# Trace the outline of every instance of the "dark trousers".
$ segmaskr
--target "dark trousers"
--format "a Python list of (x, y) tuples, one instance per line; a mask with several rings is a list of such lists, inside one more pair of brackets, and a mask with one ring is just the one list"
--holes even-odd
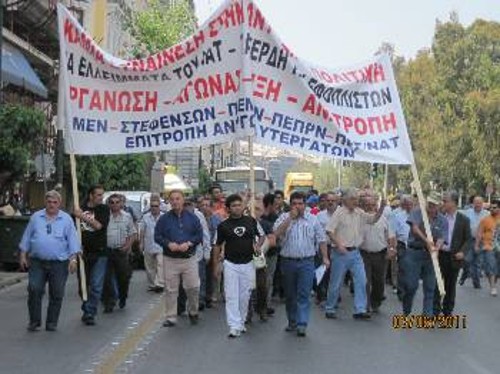
[(405, 288), (405, 268), (403, 264), (404, 262), (404, 258), (406, 251), (406, 244), (398, 240), (396, 249), (397, 251), (397, 262), (398, 266), (397, 273), (397, 294), (398, 298), (402, 301), (404, 296)]
[(281, 256), (278, 256), (276, 268), (274, 275), (273, 284), (272, 296), (276, 296), (282, 299), (285, 297), (284, 292), (284, 286), (282, 270), (282, 261)]
[[(128, 252), (117, 249), (112, 249), (108, 258), (105, 280), (102, 298), (105, 307), (114, 307), (117, 299), (123, 300), (127, 300), (130, 280), (132, 274)], [(118, 291), (118, 296), (116, 292), (116, 291)]]
[(456, 286), (459, 272), (459, 268), (453, 264), (452, 255), (450, 252), (439, 251), (439, 263), (444, 283), (446, 294), (442, 302), (437, 287), (435, 288), (434, 303), (434, 311), (435, 315), (442, 313), (445, 315), (451, 315), (453, 312), (455, 304), (456, 292)]
[(387, 250), (385, 249), (379, 252), (370, 252), (361, 250), (361, 254), (363, 259), (367, 282), (366, 286), (367, 292), (367, 309), (374, 308), (374, 309), (379, 308), (384, 298), (385, 276), (387, 265), (387, 260), (386, 258)]
[(461, 278), (461, 282), (465, 282), (469, 276), (472, 280), (473, 284), (476, 288), (480, 287), (480, 275), (481, 271), (480, 266), (480, 254), (474, 250), (475, 243), (475, 239), (473, 238), (469, 246), (466, 254), (465, 259), (463, 270)]
[(212, 256), (210, 260), (206, 262), (205, 274), (206, 288), (205, 302), (211, 302), (212, 298), (214, 294), (215, 285), (213, 273), (213, 259)]
[[(320, 283), (319, 284), (315, 281), (313, 289), (316, 295), (316, 299), (318, 303), (326, 300), (327, 296), (330, 279), (330, 271), (326, 271)], [(317, 268), (322, 265), (323, 261), (321, 253), (318, 253), (315, 257), (315, 267)], [(328, 246), (328, 253), (329, 259), (331, 256), (331, 248), (332, 247)]]
[(256, 282), (255, 297), (256, 295), (255, 311), (261, 315), (267, 315), (267, 301), (268, 297), (267, 280), (267, 268), (256, 269)]
[(41, 324), (42, 314), (42, 299), (44, 295), (46, 283), (49, 285), (49, 302), (47, 311), (46, 322), (47, 325), (57, 325), (63, 300), (68, 273), (68, 261), (46, 261), (33, 258), (31, 260), (29, 271), (28, 296), (28, 306), (30, 323), (36, 323)]

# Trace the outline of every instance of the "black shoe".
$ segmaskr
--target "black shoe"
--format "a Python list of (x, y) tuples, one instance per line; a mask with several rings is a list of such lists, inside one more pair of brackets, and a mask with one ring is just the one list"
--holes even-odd
[(267, 309), (267, 315), (269, 316), (273, 316), (275, 313), (275, 309), (270, 307), (268, 308)]
[(119, 307), (120, 309), (124, 309), (126, 305), (126, 298), (120, 298), (119, 303)]
[(83, 314), (81, 318), (81, 321), (84, 323), (86, 323), (87, 320), (92, 317), (90, 314)]
[(205, 303), (205, 307), (208, 309), (214, 308), (213, 307), (213, 302), (211, 300), (207, 300)]
[(249, 325), (252, 324), (252, 317), (247, 317), (246, 322), (245, 320), (245, 325)]
[(30, 322), (28, 326), (27, 325), (27, 330), (31, 332), (34, 332), (39, 331), (41, 324), (40, 322)]
[(297, 325), (292, 323), (289, 323), (287, 327), (285, 329), (286, 332), (293, 332), (297, 330)]
[(473, 285), (474, 289), (481, 289), (482, 288), (480, 284), (475, 284)]
[(154, 287), (154, 292), (159, 293), (163, 293), (164, 291), (164, 287), (159, 286), (155, 286), (157, 287)]
[(199, 303), (199, 307), (198, 310), (201, 311), (205, 310), (205, 306), (206, 307), (204, 303)]
[(369, 313), (363, 312), (365, 313), (357, 313), (353, 314), (353, 318), (355, 319), (362, 320), (368, 320), (372, 317), (371, 316)]
[(53, 323), (47, 323), (46, 326), (46, 331), (53, 332), (57, 331), (57, 324)]
[(85, 321), (84, 320), (85, 325), (90, 326), (94, 326), (95, 324), (95, 320), (93, 316), (88, 316)]
[(106, 306), (103, 311), (103, 313), (107, 314), (112, 313), (113, 313), (114, 307), (112, 306)]
[(196, 313), (196, 315), (193, 315), (189, 314), (189, 318), (191, 325), (197, 325), (199, 321), (199, 317)]
[(459, 281), (459, 285), (462, 286), (465, 284), (466, 278), (461, 278)]
[(306, 335), (306, 327), (304, 326), (298, 326), (297, 329), (297, 336), (300, 337), (305, 337)]
[(173, 327), (177, 324), (176, 323), (172, 321), (167, 319), (167, 320), (164, 321), (162, 325), (164, 326), (162, 327)]
[(156, 287), (152, 286), (150, 286), (149, 288), (148, 286), (147, 292), (156, 292)]
[(334, 312), (326, 312), (325, 315), (326, 318), (329, 319), (337, 319), (337, 314)]

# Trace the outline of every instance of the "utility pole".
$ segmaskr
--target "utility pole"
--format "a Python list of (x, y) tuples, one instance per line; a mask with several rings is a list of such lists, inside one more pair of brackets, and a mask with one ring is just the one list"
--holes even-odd
[(0, 54), (1, 52), (0, 59), (0, 108), (3, 107), (3, 82), (2, 72), (3, 50), (3, 32), (4, 4), (4, 0), (0, 0)]

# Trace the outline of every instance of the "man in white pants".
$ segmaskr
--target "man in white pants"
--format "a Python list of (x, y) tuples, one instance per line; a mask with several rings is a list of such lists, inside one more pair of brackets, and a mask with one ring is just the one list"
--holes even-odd
[[(229, 326), (229, 338), (237, 338), (241, 333), (246, 331), (245, 324), (251, 292), (254, 287), (256, 271), (252, 262), (254, 252), (258, 250), (264, 239), (264, 232), (255, 219), (249, 216), (242, 215), (244, 208), (242, 198), (238, 195), (230, 195), (226, 200), (226, 206), (229, 210), (229, 218), (222, 222), (217, 228), (215, 254), (220, 260), (224, 259), (224, 286), (226, 301), (227, 322)], [(255, 240), (259, 237), (258, 244)]]
[(155, 292), (163, 292), (164, 286), (163, 263), (163, 248), (154, 241), (154, 233), (156, 224), (160, 217), (164, 214), (160, 209), (160, 196), (156, 194), (152, 194), (150, 201), (150, 211), (144, 215), (140, 223), (141, 233), (140, 238), (141, 250), (143, 251), (145, 268), (147, 276), (148, 286), (148, 291)]

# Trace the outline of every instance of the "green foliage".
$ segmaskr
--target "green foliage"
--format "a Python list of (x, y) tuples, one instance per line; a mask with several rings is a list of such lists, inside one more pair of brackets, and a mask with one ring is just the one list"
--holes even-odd
[(4, 180), (9, 179), (13, 181), (21, 179), (24, 174), (27, 170), (29, 161), (32, 157), (32, 151), (35, 145), (42, 140), (45, 120), (44, 112), (36, 108), (11, 105), (0, 107), (0, 174), (6, 177)]
[[(83, 196), (90, 186), (96, 184), (103, 184), (106, 190), (149, 190), (149, 168), (151, 158), (150, 154), (130, 155), (82, 156), (76, 157), (77, 169), (77, 173), (80, 195)], [(69, 166), (64, 169), (69, 170)]]
[(197, 190), (194, 192), (197, 194), (204, 194), (208, 193), (208, 191), (212, 183), (211, 177), (209, 172), (205, 166), (203, 166), (199, 171), (198, 176), (199, 184)]
[(483, 193), (485, 185), (490, 182), (500, 183), (500, 108), (500, 23), (477, 20), (467, 28), (459, 23), (457, 15), (453, 13), (449, 22), (437, 22), (432, 49), (421, 51), (414, 59), (399, 65), (397, 71), (398, 85), (415, 153), (417, 164), (424, 187), (431, 186)]
[(146, 10), (132, 14), (127, 22), (126, 29), (136, 41), (132, 49), (132, 55), (144, 57), (149, 54), (158, 52), (175, 44), (194, 33), (196, 26), (196, 18), (193, 10), (188, 1), (184, 0), (174, 2), (173, 5), (164, 4), (158, 0), (150, 0)]
[[(132, 37), (134, 41), (131, 52), (131, 56), (139, 56), (143, 57), (174, 45), (194, 32), (196, 24), (196, 19), (192, 8), (187, 1), (177, 1), (171, 6), (162, 4), (159, 0), (153, 0), (148, 3), (148, 8), (144, 11), (128, 14), (125, 27)], [(102, 183), (107, 190), (134, 190), (149, 189), (150, 170), (152, 162), (152, 154), (135, 154), (129, 155), (77, 157), (77, 172), (80, 191), (85, 192), (91, 184)]]

